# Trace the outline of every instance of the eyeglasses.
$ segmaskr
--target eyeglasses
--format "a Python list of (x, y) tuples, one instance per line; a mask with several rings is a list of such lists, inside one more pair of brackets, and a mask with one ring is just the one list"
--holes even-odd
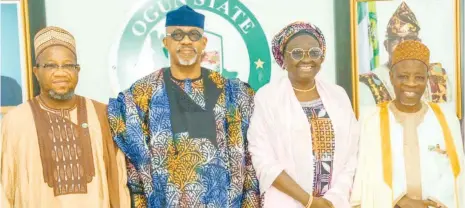
[(309, 50), (305, 50), (301, 48), (296, 48), (291, 51), (286, 51), (286, 52), (291, 54), (291, 58), (292, 58), (297, 61), (299, 61), (303, 59), (305, 55), (306, 51), (307, 53), (307, 54), (312, 60), (316, 60), (322, 57), (322, 50), (318, 47), (314, 47)]
[(195, 42), (201, 39), (204, 36), (197, 30), (192, 30), (188, 32), (184, 32), (184, 31), (180, 29), (178, 29), (173, 32), (174, 33), (168, 33), (165, 35), (170, 36), (174, 39), (174, 40), (179, 41), (183, 40), (186, 35), (188, 36), (191, 41)]
[(37, 64), (36, 67), (46, 69), (44, 70), (55, 71), (59, 69), (62, 69), (68, 71), (78, 71), (80, 69), (80, 65), (78, 64), (66, 64), (62, 65), (54, 64)]

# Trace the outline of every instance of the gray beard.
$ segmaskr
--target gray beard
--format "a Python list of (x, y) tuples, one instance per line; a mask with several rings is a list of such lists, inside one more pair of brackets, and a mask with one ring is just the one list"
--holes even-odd
[(74, 90), (70, 90), (70, 91), (64, 94), (60, 94), (52, 90), (51, 89), (48, 93), (50, 98), (54, 99), (55, 100), (62, 100), (60, 101), (68, 100), (72, 99), (72, 98), (74, 95)]

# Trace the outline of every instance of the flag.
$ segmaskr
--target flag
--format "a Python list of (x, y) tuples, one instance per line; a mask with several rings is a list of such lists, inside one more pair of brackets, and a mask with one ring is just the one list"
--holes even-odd
[(358, 35), (357, 40), (358, 48), (358, 52), (357, 56), (359, 65), (359, 74), (370, 72), (379, 66), (379, 44), (377, 32), (377, 25), (376, 6), (375, 2), (360, 2), (357, 4), (358, 24)]

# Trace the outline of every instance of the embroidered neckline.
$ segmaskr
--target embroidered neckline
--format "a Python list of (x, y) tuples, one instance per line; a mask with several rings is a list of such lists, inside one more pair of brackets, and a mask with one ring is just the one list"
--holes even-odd
[(203, 73), (201, 73), (201, 75), (199, 77), (192, 79), (187, 78), (183, 80), (175, 78), (171, 73), (170, 71), (170, 78), (174, 81), (183, 83), (184, 82), (188, 81), (195, 82), (199, 80), (202, 80), (203, 76)]
[(414, 113), (409, 113), (403, 112), (398, 109), (397, 108), (393, 102), (392, 102), (390, 103), (389, 104), (389, 108), (392, 112), (393, 113), (397, 123), (402, 123), (409, 117), (415, 117), (417, 121), (416, 123), (418, 124), (422, 122), (428, 110), (428, 105), (423, 102), (422, 101), (422, 106), (420, 110)]
[(68, 117), (70, 116), (70, 112), (76, 109), (77, 107), (77, 99), (76, 101), (72, 107), (67, 109), (58, 109), (52, 108), (46, 105), (44, 101), (39, 97), (41, 96), (36, 96), (38, 97), (37, 99), (42, 109), (43, 108), (45, 110), (55, 114), (59, 115), (63, 117)]

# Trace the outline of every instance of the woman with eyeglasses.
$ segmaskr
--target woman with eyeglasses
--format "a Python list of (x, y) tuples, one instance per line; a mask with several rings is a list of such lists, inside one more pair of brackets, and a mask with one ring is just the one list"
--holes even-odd
[(273, 38), (272, 49), (275, 60), (287, 72), (287, 76), (282, 77), (262, 87), (255, 96), (255, 108), (248, 131), (249, 149), (251, 153), (253, 165), (257, 172), (264, 208), (292, 208), (296, 207), (327, 208), (333, 207), (340, 208), (349, 208), (349, 197), (357, 160), (358, 126), (349, 98), (343, 88), (318, 78), (317, 75), (325, 58), (326, 46), (324, 37), (320, 29), (310, 23), (296, 22), (285, 27)]

